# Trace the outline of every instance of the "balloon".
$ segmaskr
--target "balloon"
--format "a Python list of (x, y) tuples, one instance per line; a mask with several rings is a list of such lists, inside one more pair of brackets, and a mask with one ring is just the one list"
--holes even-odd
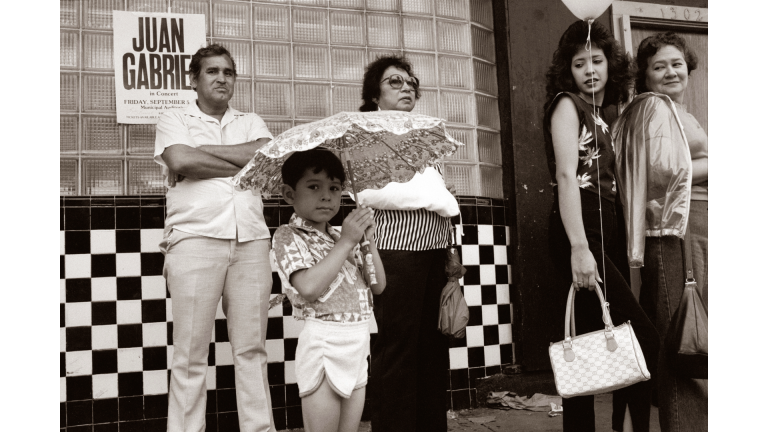
[(575, 16), (582, 20), (596, 19), (604, 12), (613, 1), (614, 0), (561, 0)]

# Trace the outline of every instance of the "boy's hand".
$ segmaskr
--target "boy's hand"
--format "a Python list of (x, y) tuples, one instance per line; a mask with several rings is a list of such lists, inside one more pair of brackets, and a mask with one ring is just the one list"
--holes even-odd
[[(351, 212), (344, 220), (342, 226), (341, 241), (348, 241), (354, 245), (360, 242), (364, 233), (367, 233), (373, 223), (373, 210), (369, 208), (357, 208)], [(372, 231), (371, 233), (367, 235), (372, 235)]]

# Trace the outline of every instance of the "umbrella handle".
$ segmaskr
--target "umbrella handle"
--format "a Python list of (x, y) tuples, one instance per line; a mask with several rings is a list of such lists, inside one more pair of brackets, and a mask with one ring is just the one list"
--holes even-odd
[[(376, 277), (375, 267), (374, 267), (372, 254), (370, 251), (370, 243), (364, 233), (363, 235), (363, 240), (361, 243), (361, 251), (364, 257), (364, 268), (369, 276), (370, 285), (378, 284)], [(349, 157), (348, 150), (344, 149), (343, 153), (345, 157), (355, 200), (356, 206), (358, 209), (360, 206), (354, 180), (354, 174)]]

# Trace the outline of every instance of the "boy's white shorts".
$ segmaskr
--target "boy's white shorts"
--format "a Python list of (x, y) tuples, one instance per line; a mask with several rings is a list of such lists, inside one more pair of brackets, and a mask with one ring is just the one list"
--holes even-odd
[(367, 383), (367, 358), (370, 353), (370, 329), (368, 320), (344, 323), (325, 321), (306, 317), (304, 327), (299, 336), (296, 352), (295, 371), (300, 397), (308, 396), (318, 389), (325, 375), (332, 389), (343, 398), (349, 398), (354, 390), (364, 387)]

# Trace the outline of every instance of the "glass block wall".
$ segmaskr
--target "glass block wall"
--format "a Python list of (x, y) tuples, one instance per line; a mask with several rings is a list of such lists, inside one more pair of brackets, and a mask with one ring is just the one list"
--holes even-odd
[(458, 194), (502, 198), (501, 144), (493, 30), (492, 0), (283, 0), (261, 1), (174, 0), (60, 0), (60, 90), (61, 100), (60, 137), (61, 195), (111, 195), (164, 194), (159, 166), (152, 161), (155, 125), (124, 125), (116, 123), (113, 60), (112, 10), (119, 10), (206, 14), (207, 41), (224, 44), (233, 55), (238, 73), (235, 95), (230, 103), (238, 110), (259, 113), (275, 135), (293, 126), (344, 111), (356, 111), (360, 105), (361, 84), (365, 66), (379, 54), (392, 52), (408, 56), (424, 89), (414, 111), (446, 119), (452, 135), (467, 145), (446, 162), (446, 180), (456, 185)]

